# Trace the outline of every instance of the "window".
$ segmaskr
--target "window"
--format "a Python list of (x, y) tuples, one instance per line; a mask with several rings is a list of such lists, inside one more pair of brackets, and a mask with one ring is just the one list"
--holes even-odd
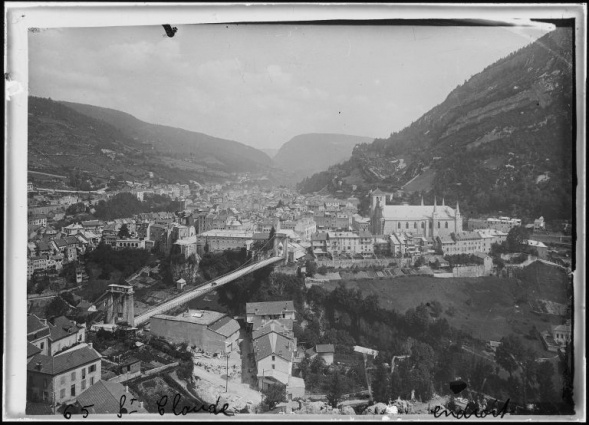
[(90, 385), (94, 385), (94, 377), (91, 377), (90, 380)]
[(66, 398), (65, 397), (65, 390), (66, 392), (65, 388), (62, 388), (60, 391), (60, 399)]
[(84, 367), (81, 372), (82, 372), (82, 379), (85, 379), (86, 377), (86, 370)]
[(272, 356), (272, 361), (275, 361), (275, 355)]
[(46, 388), (47, 388), (48, 384), (48, 383), (47, 379), (44, 379), (43, 383), (43, 387)]
[(424, 226), (425, 228), (423, 221), (421, 224), (421, 228), (424, 229)]
[(418, 223), (414, 222), (414, 229), (417, 229), (417, 224)]
[(89, 366), (89, 373), (95, 372), (96, 370), (96, 364), (92, 364), (94, 365)]
[(438, 222), (438, 228), (440, 228), (440, 222)]
[(60, 380), (60, 384), (64, 385), (66, 380), (66, 376), (64, 375), (62, 375)]
[(44, 348), (44, 342), (41, 342), (40, 345), (40, 349), (43, 350)]
[(49, 392), (45, 391), (43, 392), (43, 396), (42, 396), (44, 401), (48, 400), (48, 393)]
[(275, 369), (275, 365), (273, 363), (272, 368), (273, 369)]
[(81, 383), (81, 390), (85, 390), (86, 388), (86, 380), (82, 380)]
[(447, 230), (448, 226), (448, 222), (445, 223), (445, 227)]
[(70, 390), (70, 394), (71, 396), (75, 396), (76, 394), (75, 384), (72, 384)]

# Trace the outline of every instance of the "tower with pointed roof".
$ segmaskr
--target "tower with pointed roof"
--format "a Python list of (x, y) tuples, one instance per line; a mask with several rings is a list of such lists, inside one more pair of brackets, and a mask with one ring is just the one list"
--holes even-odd
[(437, 201), (435, 196), (434, 199), (434, 203), (432, 215), (432, 236), (435, 238), (438, 234), (438, 220)]
[(462, 219), (459, 208), (459, 203), (458, 200), (456, 204), (455, 217), (455, 230), (457, 233), (462, 232)]
[(377, 196), (376, 198), (376, 202), (371, 219), (371, 224), (372, 230), (371, 230), (373, 234), (378, 235), (383, 234), (383, 224), (382, 226), (383, 218), (383, 205), (381, 202), (381, 198)]
[(387, 194), (381, 190), (377, 187), (374, 191), (372, 191), (370, 195), (371, 197), (371, 215), (373, 215), (376, 210), (376, 206), (378, 202), (381, 206), (387, 205), (386, 204), (386, 200)]

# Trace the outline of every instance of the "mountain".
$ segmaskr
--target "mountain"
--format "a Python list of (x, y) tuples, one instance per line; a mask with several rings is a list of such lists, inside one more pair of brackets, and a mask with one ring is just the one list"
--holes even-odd
[(144, 178), (151, 172), (158, 178), (171, 182), (186, 182), (190, 180), (216, 181), (226, 179), (236, 172), (251, 172), (260, 175), (275, 176), (281, 173), (266, 154), (243, 144), (181, 129), (146, 123), (124, 112), (93, 106), (33, 97), (29, 97), (28, 131), (29, 135), (29, 170), (70, 176), (73, 171), (86, 172), (93, 178), (105, 180), (114, 175), (129, 180)]
[(446, 99), (403, 130), (386, 138), (356, 147), (350, 160), (303, 180), (297, 185), (303, 193), (316, 191), (326, 186), (332, 191), (351, 192), (350, 185), (358, 186), (356, 195), (363, 195), (376, 186), (384, 190), (402, 190), (414, 194), (413, 198), (418, 199), (416, 191), (432, 198), (445, 196), (447, 202), (460, 201), (461, 210), (468, 214), (497, 213), (531, 219), (536, 217), (572, 219), (573, 201), (573, 147), (575, 142), (573, 112), (575, 100), (573, 94), (573, 34), (571, 28), (558, 28), (552, 32), (489, 66), (453, 90)]
[(263, 149), (258, 149), (268, 155), (270, 158), (274, 158), (277, 153), (279, 150), (280, 149), (267, 148)]
[(349, 158), (355, 145), (361, 143), (365, 143), (373, 141), (375, 139), (366, 137), (337, 134), (319, 133), (310, 133), (296, 136), (284, 144), (273, 159), (278, 166), (297, 175), (301, 178), (331, 166)]
[(189, 158), (197, 163), (219, 163), (226, 166), (227, 171), (231, 170), (239, 172), (246, 171), (254, 171), (267, 168), (272, 163), (268, 155), (252, 147), (240, 143), (174, 127), (146, 123), (126, 113), (111, 109), (89, 105), (67, 102), (60, 103), (83, 114), (110, 124), (120, 130), (127, 136), (152, 149), (152, 147), (160, 153), (178, 158)]

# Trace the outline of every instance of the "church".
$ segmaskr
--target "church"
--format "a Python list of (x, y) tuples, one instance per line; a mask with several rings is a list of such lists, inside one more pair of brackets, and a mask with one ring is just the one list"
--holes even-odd
[(448, 236), (452, 233), (462, 232), (462, 220), (458, 203), (455, 209), (445, 205), (443, 200), (439, 207), (434, 199), (434, 205), (424, 205), (422, 197), (421, 205), (386, 205), (387, 194), (378, 188), (371, 193), (371, 211), (370, 209), (372, 233), (378, 235), (404, 232), (426, 237)]

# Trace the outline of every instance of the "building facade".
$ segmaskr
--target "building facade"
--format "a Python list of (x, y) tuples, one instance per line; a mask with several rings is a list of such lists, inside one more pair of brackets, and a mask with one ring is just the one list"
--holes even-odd
[(434, 205), (424, 205), (422, 200), (421, 205), (386, 205), (387, 194), (379, 190), (375, 190), (371, 195), (371, 219), (372, 233), (382, 235), (390, 234), (394, 232), (408, 232), (421, 235), (425, 237), (447, 235), (456, 232), (462, 232), (462, 217), (460, 213), (458, 202), (455, 209), (445, 205), (438, 206), (436, 200), (434, 200)]

